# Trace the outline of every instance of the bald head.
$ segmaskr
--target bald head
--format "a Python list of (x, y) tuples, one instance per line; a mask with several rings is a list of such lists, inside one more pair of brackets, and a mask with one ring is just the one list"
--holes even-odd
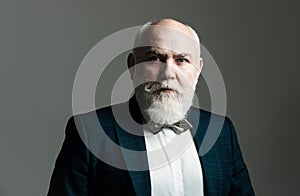
[(149, 23), (152, 25), (158, 25), (162, 26), (176, 29), (184, 33), (185, 33), (190, 36), (193, 37), (196, 35), (198, 37), (196, 33), (190, 26), (184, 24), (176, 20), (172, 19), (162, 19), (160, 20), (159, 20), (155, 22)]
[(197, 34), (191, 27), (173, 19), (163, 19), (153, 22), (149, 22), (142, 26), (140, 30), (137, 34), (135, 40), (133, 52), (136, 57), (140, 55), (138, 53), (141, 48), (150, 47), (148, 46), (155, 47), (159, 47), (164, 48), (182, 53), (187, 52), (192, 55), (195, 61), (196, 65), (200, 57), (200, 43), (199, 38)]

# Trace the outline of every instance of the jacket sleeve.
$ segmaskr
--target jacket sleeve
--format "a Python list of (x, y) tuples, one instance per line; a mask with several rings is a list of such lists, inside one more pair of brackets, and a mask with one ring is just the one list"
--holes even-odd
[(80, 120), (72, 116), (68, 121), (66, 127), (65, 135), (65, 139), (63, 143), (61, 151), (60, 151), (56, 161), (54, 170), (51, 179), (49, 189), (48, 196), (84, 196), (88, 195), (88, 168), (89, 152), (84, 143), (82, 139), (84, 136), (84, 127)]
[(249, 173), (245, 163), (244, 162), (241, 151), (238, 141), (235, 129), (230, 119), (227, 118), (228, 120), (231, 133), (232, 149), (232, 166), (233, 164), (232, 170), (232, 174), (230, 192), (229, 196), (254, 196), (255, 194), (253, 188), (251, 184)]

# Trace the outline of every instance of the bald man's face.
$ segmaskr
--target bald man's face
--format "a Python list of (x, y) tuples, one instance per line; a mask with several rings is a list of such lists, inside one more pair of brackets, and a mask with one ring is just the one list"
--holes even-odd
[(199, 56), (199, 45), (197, 41), (187, 33), (172, 28), (159, 26), (154, 26), (144, 32), (138, 43), (140, 47), (136, 49), (134, 54), (129, 57), (129, 65), (134, 83), (137, 88), (135, 93), (143, 95), (144, 102), (151, 102), (147, 105), (152, 105), (153, 100), (160, 101), (165, 98), (164, 103), (178, 100), (178, 96), (189, 96), (188, 99), (191, 102), (202, 67), (202, 60)]
[(140, 47), (135, 50), (134, 59), (135, 65), (132, 72), (133, 74), (133, 78), (140, 84), (149, 81), (154, 81), (161, 82), (167, 80), (173, 80), (177, 81), (182, 90), (189, 88), (195, 89), (198, 78), (202, 68), (202, 60), (199, 53), (199, 44), (187, 29), (181, 29), (179, 30), (172, 28), (157, 25), (145, 30), (138, 43)]

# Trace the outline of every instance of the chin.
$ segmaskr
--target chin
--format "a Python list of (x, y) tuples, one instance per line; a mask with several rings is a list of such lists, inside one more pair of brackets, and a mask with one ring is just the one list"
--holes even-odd
[(174, 92), (163, 92), (158, 95), (152, 95), (151, 102), (151, 104), (144, 110), (149, 119), (153, 121), (158, 124), (172, 124), (179, 121), (183, 119), (188, 111), (192, 104), (192, 98), (187, 97), (186, 95), (179, 95), (178, 93)]
[(148, 83), (140, 86), (136, 90), (136, 98), (141, 111), (146, 119), (153, 121), (158, 124), (172, 124), (177, 122), (185, 118), (186, 114), (191, 106), (193, 100), (194, 92), (188, 93), (178, 93), (181, 92), (175, 89), (177, 88), (163, 88), (157, 84)]

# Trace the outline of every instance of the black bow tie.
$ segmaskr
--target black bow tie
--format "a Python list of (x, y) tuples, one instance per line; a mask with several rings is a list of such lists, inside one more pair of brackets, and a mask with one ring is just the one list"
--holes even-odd
[(170, 128), (177, 134), (179, 134), (183, 132), (192, 128), (192, 125), (185, 119), (183, 119), (173, 124), (164, 124), (162, 125), (155, 123), (152, 121), (147, 124), (147, 127), (155, 134), (162, 130), (162, 128)]

